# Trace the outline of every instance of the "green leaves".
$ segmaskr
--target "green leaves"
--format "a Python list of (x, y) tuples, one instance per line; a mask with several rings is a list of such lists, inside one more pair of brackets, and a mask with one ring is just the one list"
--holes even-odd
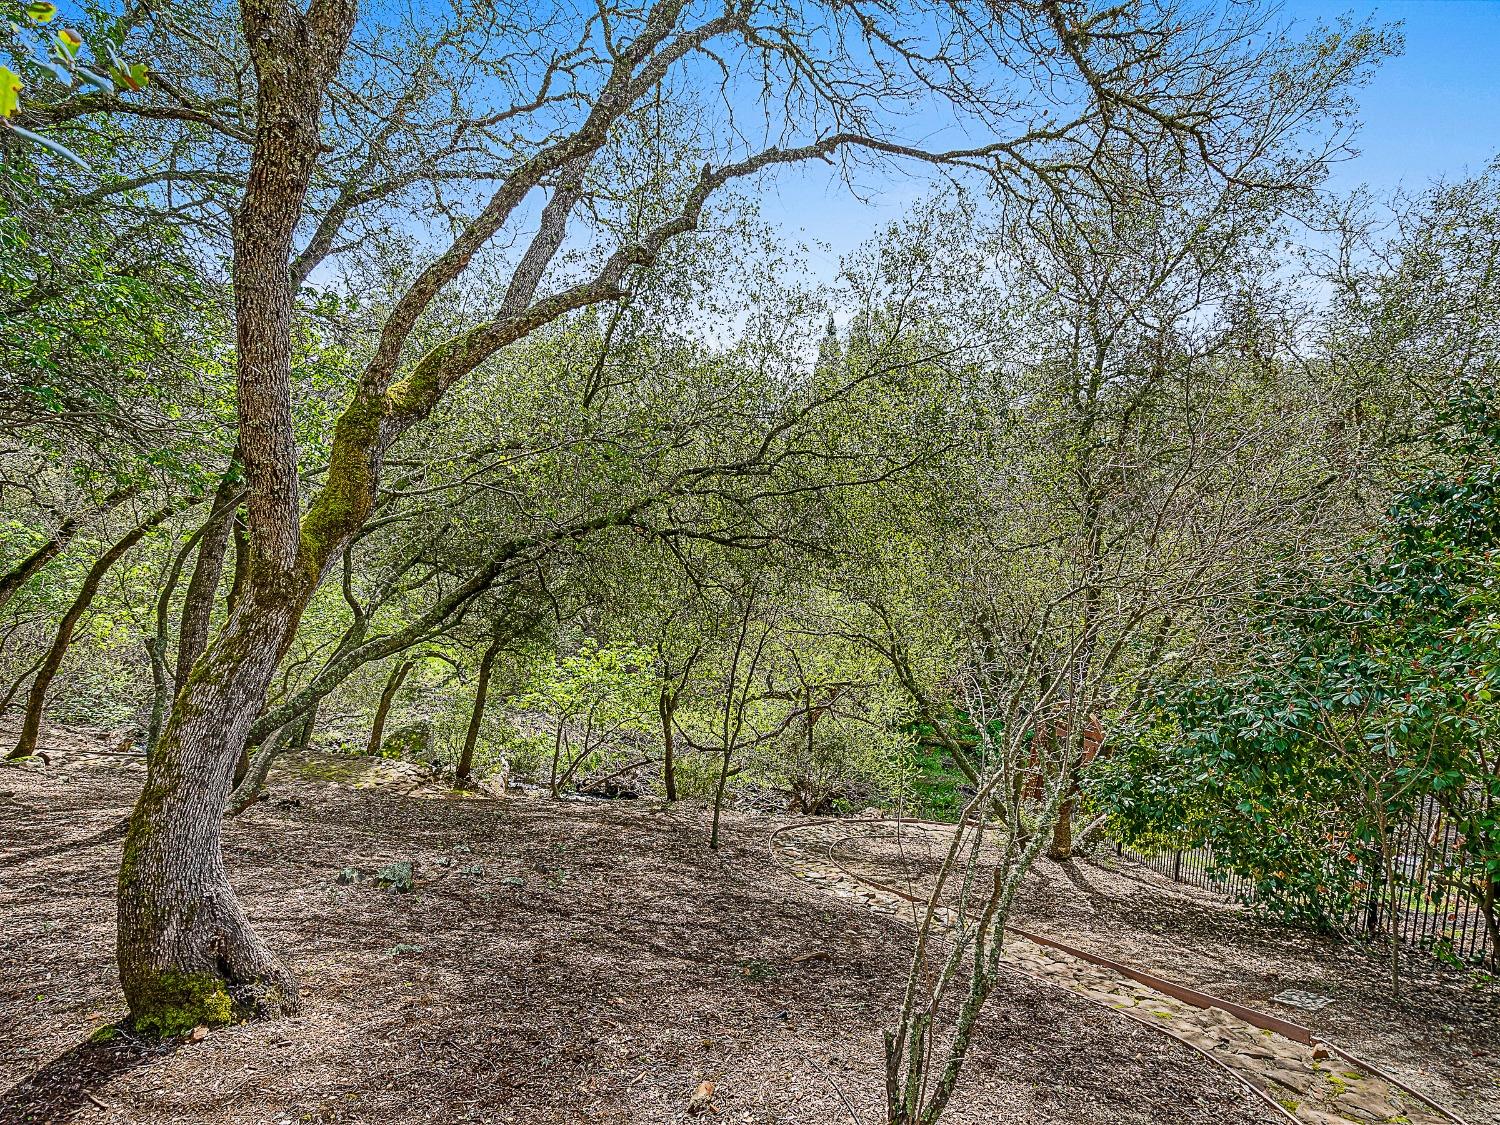
[(106, 27), (102, 33), (103, 53), (108, 57), (108, 66), (90, 65), (86, 60), (90, 49), (85, 33), (72, 26), (59, 28), (49, 39), (35, 34), (33, 30), (52, 23), (59, 13), (56, 5), (45, 0), (31, 0), (12, 9), (11, 29), (19, 43), (31, 42), (31, 52), (15, 51), (12, 56), (16, 69), (0, 65), (0, 125), (40, 148), (87, 171), (89, 164), (64, 144), (17, 125), (12, 120), (20, 110), (22, 91), (30, 81), (49, 80), (66, 89), (84, 87), (100, 94), (113, 95), (118, 87), (134, 92), (142, 90), (149, 82), (146, 64), (127, 62), (119, 55), (115, 40), (123, 43), (124, 35), (117, 27)]
[(109, 73), (116, 83), (136, 93), (145, 88), (149, 81), (147, 67), (141, 63), (128, 64), (119, 64), (112, 68)]
[(14, 115), (19, 107), (19, 96), (22, 89), (21, 77), (15, 72), (4, 66), (0, 66), (0, 118), (8, 118)]
[(1363, 891), (1357, 873), (1383, 870), (1382, 841), (1402, 816), (1431, 801), (1463, 832), (1435, 883), (1481, 903), (1490, 884), (1483, 872), (1500, 856), (1500, 831), (1486, 825), (1500, 810), (1491, 748), (1500, 741), (1500, 720), (1492, 705), (1500, 679), (1500, 636), (1488, 625), (1500, 608), (1500, 398), (1488, 390), (1464, 388), (1450, 402), (1437, 443), (1447, 462), (1391, 505), (1384, 528), (1351, 562), (1347, 580), (1302, 588), (1287, 583), (1267, 592), (1253, 667), (1163, 685), (1152, 707), (1122, 732), (1097, 794), (1114, 812), (1127, 838), (1174, 834), (1188, 843), (1211, 842), (1221, 862), (1262, 881), (1274, 907), (1301, 916), (1312, 910), (1332, 919), (1354, 907)]
[(82, 38), (76, 30), (69, 28), (63, 28), (56, 33), (55, 42), (57, 51), (70, 62), (76, 59), (83, 44)]

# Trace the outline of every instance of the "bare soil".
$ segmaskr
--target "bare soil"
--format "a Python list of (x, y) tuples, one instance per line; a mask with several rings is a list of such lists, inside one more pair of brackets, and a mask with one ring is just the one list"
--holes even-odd
[[(710, 853), (703, 810), (630, 803), (414, 799), (304, 775), (274, 777), (273, 796), (227, 827), (226, 861), (251, 918), (303, 978), (304, 1010), (296, 1018), (211, 1031), (200, 1041), (150, 1047), (125, 1037), (90, 1045), (90, 1035), (125, 1016), (111, 956), (119, 823), (142, 779), (140, 769), (54, 765), (0, 770), (0, 1122), (265, 1123), (320, 1122), (686, 1122), (688, 1099), (701, 1080), (717, 1082), (710, 1121), (753, 1123), (878, 1123), (884, 1093), (880, 1029), (897, 1002), (910, 937), (903, 925), (804, 887), (772, 862), (767, 845), (775, 820), (730, 816), (726, 849)], [(1217, 1068), (1160, 1035), (1078, 998), (1017, 979), (996, 995), (948, 1120), (953, 1123), (1239, 1125), (1266, 1120), (1265, 1111)], [(338, 878), (345, 867), (368, 873), (399, 859), (415, 862), (419, 886), (408, 895)]]

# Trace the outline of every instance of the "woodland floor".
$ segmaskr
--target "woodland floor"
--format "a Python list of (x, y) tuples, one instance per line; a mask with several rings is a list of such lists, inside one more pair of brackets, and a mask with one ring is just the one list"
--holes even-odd
[[(1205, 891), (1174, 882), (1144, 866), (1105, 852), (1093, 860), (1059, 864), (1040, 859), (1018, 897), (1015, 925), (1238, 1003), (1288, 1019), (1363, 1057), (1424, 1094), (1466, 1115), (1472, 1125), (1500, 1121), (1500, 985), (1476, 989), (1472, 977), (1415, 954), (1403, 957), (1400, 994), (1392, 994), (1388, 953), (1271, 922)], [(879, 881), (925, 895), (941, 860), (940, 839), (924, 828), (899, 841), (851, 839), (836, 849), (837, 862)], [(1282, 1007), (1270, 998), (1289, 988), (1332, 998), (1332, 1003), (1315, 1011)]]
[[(114, 869), (120, 842), (108, 832), (130, 806), (140, 770), (77, 765), (0, 769), (0, 1123), (25, 1122), (658, 1122), (687, 1121), (687, 1099), (702, 1079), (717, 1082), (715, 1121), (753, 1123), (877, 1122), (883, 1082), (879, 1029), (897, 1002), (908, 941), (903, 924), (820, 894), (775, 866), (767, 850), (774, 819), (730, 816), (726, 849), (709, 853), (702, 810), (647, 804), (415, 799), (310, 776), (273, 776), (273, 796), (228, 827), (226, 861), (253, 922), (303, 977), (305, 1009), (297, 1018), (220, 1030), (171, 1051), (85, 1041), (124, 1014), (112, 961)], [(1242, 1123), (1269, 1119), (1224, 1073), (1164, 1037), (1082, 999), (1016, 979), (996, 995), (948, 1119), (951, 1123)], [(1176, 889), (1079, 865), (1080, 889), (1058, 869), (1036, 881), (1024, 922), (1182, 977), (1217, 971), (1219, 990), (1257, 999), (1270, 985), (1334, 989), (1312, 970), (1284, 980), (1263, 936), (1248, 960), (1228, 960), (1217, 943), (1249, 942), (1258, 923), (1208, 901), (1186, 926)], [(1412, 1066), (1448, 1083), (1461, 1071), (1460, 1030), (1446, 1039), (1421, 1010), (1373, 1007), (1373, 992), (1340, 992), (1337, 1035), (1351, 1044), (1362, 1020), (1376, 1041), (1410, 1045)], [(410, 895), (337, 880), (344, 867), (372, 870), (399, 859), (414, 860), (421, 883)], [(1476, 1016), (1469, 1050), (1494, 1050), (1494, 1023)], [(1493, 1081), (1492, 1057), (1474, 1055), (1473, 1085)]]

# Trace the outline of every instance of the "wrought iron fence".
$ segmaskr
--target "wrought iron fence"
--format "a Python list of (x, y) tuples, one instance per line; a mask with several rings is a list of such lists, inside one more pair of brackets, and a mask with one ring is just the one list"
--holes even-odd
[(1208, 846), (1192, 849), (1176, 849), (1152, 853), (1143, 853), (1124, 845), (1116, 844), (1116, 854), (1128, 858), (1160, 873), (1173, 880), (1217, 893), (1234, 901), (1249, 903), (1254, 901), (1255, 885), (1253, 880), (1235, 873), (1219, 870), (1214, 860), (1212, 849)]
[(1396, 934), (1405, 943), (1421, 949), (1438, 949), (1465, 961), (1481, 961), (1490, 950), (1490, 940), (1482, 911), (1472, 899), (1457, 892), (1454, 871), (1463, 857), (1463, 841), (1435, 801), (1428, 801), (1393, 833), (1394, 890), (1373, 895), (1367, 913), (1366, 930)]
[[(1393, 832), (1393, 888), (1372, 872), (1365, 879), (1371, 888), (1367, 901), (1351, 911), (1338, 927), (1352, 934), (1391, 934), (1410, 948), (1437, 953), (1448, 959), (1477, 963), (1495, 955), (1483, 913), (1476, 903), (1455, 889), (1453, 871), (1462, 857), (1463, 842), (1434, 801), (1429, 801)], [(1144, 853), (1117, 843), (1116, 852), (1175, 881), (1207, 890), (1235, 901), (1253, 904), (1256, 894), (1255, 881), (1219, 868), (1210, 847)]]

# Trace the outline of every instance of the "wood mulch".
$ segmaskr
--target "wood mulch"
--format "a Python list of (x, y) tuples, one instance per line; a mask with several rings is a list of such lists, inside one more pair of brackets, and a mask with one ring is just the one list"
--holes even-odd
[[(1013, 918), (1014, 924), (1199, 989), (1292, 1020), (1369, 1060), (1414, 1088), (1465, 1115), (1471, 1123), (1500, 1122), (1500, 984), (1476, 988), (1476, 975), (1449, 969), (1417, 952), (1403, 957), (1401, 992), (1393, 996), (1387, 953), (1272, 921), (1211, 893), (1179, 883), (1105, 850), (1093, 861), (1080, 860), (1059, 864), (1040, 858), (1022, 887)], [(851, 824), (851, 836), (838, 847), (838, 860), (880, 881), (926, 894), (946, 848), (946, 834), (918, 827), (898, 840), (857, 837)], [(1331, 997), (1333, 1003), (1314, 1011), (1279, 1006), (1271, 998), (1287, 989)]]
[[(703, 810), (635, 804), (415, 800), (318, 779), (279, 777), (269, 799), (227, 828), (226, 861), (252, 920), (303, 978), (305, 1007), (298, 1017), (213, 1031), (200, 1041), (154, 1048), (122, 1039), (90, 1046), (89, 1034), (124, 1016), (112, 959), (116, 827), (140, 782), (140, 771), (94, 766), (0, 769), (0, 1123), (81, 1122), (183, 1123), (414, 1122), (687, 1122), (689, 1097), (703, 1080), (717, 1083), (709, 1120), (742, 1123), (879, 1123), (884, 1092), (880, 1029), (897, 1003), (910, 939), (904, 926), (799, 885), (769, 859), (771, 820), (730, 816), (726, 850), (710, 853)], [(995, 996), (948, 1118), (952, 1125), (1136, 1123), (1158, 1125), (1246, 1125), (1267, 1115), (1219, 1069), (1155, 1033), (1079, 999), (1016, 979)], [(418, 889), (399, 895), (366, 880), (339, 882), (345, 867), (368, 873), (400, 859), (416, 864)]]

